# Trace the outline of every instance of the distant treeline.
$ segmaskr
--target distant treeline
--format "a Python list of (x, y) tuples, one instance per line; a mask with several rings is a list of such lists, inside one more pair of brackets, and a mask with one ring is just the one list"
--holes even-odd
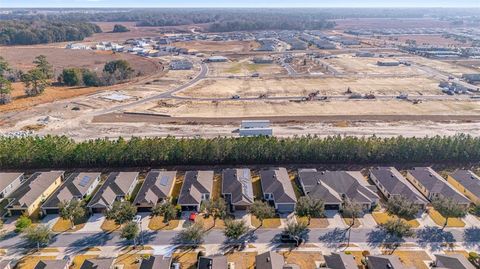
[(26, 45), (46, 43), (70, 41), (78, 41), (90, 36), (95, 33), (101, 32), (100, 26), (86, 22), (77, 22), (59, 21), (41, 20), (37, 19), (35, 20), (0, 20), (0, 44), (5, 45)]
[(324, 164), (352, 164), (425, 163), (470, 163), (480, 161), (480, 138), (467, 135), (457, 135), (450, 137), (405, 138), (401, 137), (388, 138), (370, 137), (329, 137), (323, 138), (310, 136), (286, 138), (267, 137), (233, 138), (220, 137), (211, 139), (201, 138), (190, 139), (169, 137), (165, 138), (133, 138), (126, 140), (121, 138), (117, 140), (100, 139), (81, 142), (76, 142), (69, 138), (56, 136), (16, 138), (0, 138), (0, 169), (13, 168), (19, 169), (34, 168), (81, 168), (128, 167), (170, 165), (241, 165), (264, 164), (278, 165), (285, 164), (319, 163)]

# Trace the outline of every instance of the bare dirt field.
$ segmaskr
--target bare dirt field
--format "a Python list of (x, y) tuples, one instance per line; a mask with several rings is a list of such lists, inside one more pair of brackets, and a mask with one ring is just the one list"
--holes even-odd
[(220, 63), (208, 63), (209, 72), (209, 76), (226, 76), (233, 75), (248, 76), (254, 73), (264, 74), (264, 75), (287, 74), (286, 70), (281, 66), (275, 63), (271, 64), (254, 64), (251, 60), (251, 58), (241, 58), (243, 59)]
[(395, 66), (378, 66), (376, 62), (384, 60), (393, 61), (397, 61), (400, 59), (394, 58), (388, 58), (388, 59), (376, 57), (356, 57), (350, 54), (342, 54), (337, 57), (323, 60), (328, 63), (332, 66), (339, 71), (351, 74), (370, 74), (374, 75), (377, 74), (404, 75), (414, 76), (419, 75), (424, 75), (424, 73), (413, 66), (407, 66), (403, 65)]
[(323, 64), (316, 59), (313, 59), (304, 55), (304, 56), (295, 57), (290, 65), (292, 66), (292, 67), (297, 73), (302, 74), (322, 74), (327, 72), (329, 70), (326, 70), (324, 66), (321, 65)]
[(462, 74), (469, 73), (478, 73), (480, 69), (476, 69), (467, 67), (460, 65), (455, 64), (445, 61), (443, 61), (421, 57), (409, 57), (408, 60), (421, 65), (424, 65), (431, 68), (438, 70), (438, 71), (452, 74), (456, 76), (462, 76)]
[(190, 50), (207, 53), (220, 52), (230, 53), (235, 52), (247, 52), (252, 50), (258, 47), (260, 45), (254, 41), (191, 41), (189, 42), (178, 42), (171, 44), (174, 46)]
[(342, 95), (349, 87), (353, 92), (364, 93), (369, 93), (371, 92), (382, 95), (396, 95), (400, 93), (421, 94), (439, 94), (438, 81), (424, 77), (416, 77), (400, 78), (396, 77), (360, 78), (316, 77), (310, 78), (271, 78), (219, 79), (206, 79), (194, 86), (176, 94), (177, 96), (203, 98), (227, 98), (237, 94), (241, 97), (257, 97), (263, 94), (270, 96), (305, 96), (309, 93), (318, 90), (324, 95)]
[[(128, 39), (135, 38), (156, 37), (161, 35), (162, 29), (161, 27), (135, 27), (136, 22), (92, 22), (98, 25), (102, 29), (102, 33), (95, 34), (90, 37), (85, 38), (82, 42), (98, 42), (103, 41), (122, 42)], [(130, 32), (116, 33), (112, 33), (113, 28), (115, 24), (121, 24), (129, 28)]]
[(463, 43), (459, 41), (457, 41), (452, 38), (446, 38), (441, 36), (443, 35), (400, 35), (396, 36), (382, 36), (381, 39), (386, 40), (393, 40), (398, 41), (404, 43), (408, 40), (415, 40), (417, 45), (427, 45), (450, 46), (455, 46), (457, 45), (462, 46), (466, 46), (471, 45), (467, 42), (468, 43)]
[(358, 18), (356, 19), (343, 19), (333, 20), (336, 24), (335, 29), (366, 28), (447, 28), (452, 27), (448, 21), (443, 21), (435, 19), (427, 18), (413, 18), (415, 19), (401, 18), (397, 19), (393, 18)]

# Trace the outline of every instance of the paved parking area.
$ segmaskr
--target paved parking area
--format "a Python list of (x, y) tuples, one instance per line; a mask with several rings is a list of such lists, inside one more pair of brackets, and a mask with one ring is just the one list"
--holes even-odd
[(86, 225), (79, 231), (82, 232), (100, 232), (102, 231), (101, 226), (105, 219), (105, 216), (102, 214), (93, 214), (87, 221)]

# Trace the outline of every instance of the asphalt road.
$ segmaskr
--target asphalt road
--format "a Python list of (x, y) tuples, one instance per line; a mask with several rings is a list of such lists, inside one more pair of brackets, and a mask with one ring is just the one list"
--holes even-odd
[[(441, 243), (446, 242), (450, 242), (463, 243), (475, 247), (480, 247), (480, 228), (456, 229), (448, 229), (442, 230), (438, 228), (428, 227), (427, 228), (417, 229), (417, 238), (406, 238), (403, 242), (410, 242), (417, 243), (421, 246), (440, 247)], [(64, 247), (76, 250), (89, 246), (120, 246), (126, 244), (125, 240), (121, 239), (118, 232), (110, 233), (101, 232), (97, 233), (84, 233), (76, 232), (74, 233), (65, 233), (55, 235), (50, 245), (52, 247)], [(312, 229), (308, 234), (306, 238), (307, 242), (316, 243), (324, 243), (328, 246), (337, 246), (342, 243), (347, 242), (347, 233), (345, 229)], [(373, 246), (379, 245), (383, 243), (399, 242), (399, 240), (389, 238), (387, 234), (376, 228), (374, 229), (352, 229), (350, 243), (367, 243)], [(178, 232), (174, 231), (165, 231), (157, 232), (147, 231), (142, 234), (144, 244), (153, 245), (173, 245), (177, 244), (175, 238)], [(248, 238), (249, 243), (277, 243), (276, 237), (281, 233), (281, 229), (258, 229), (251, 234)], [(11, 250), (19, 250), (26, 247), (24, 239), (20, 236), (13, 234), (0, 242), (0, 248), (5, 248)], [(214, 229), (209, 231), (204, 240), (203, 244), (222, 244), (225, 240), (222, 230), (216, 230)]]

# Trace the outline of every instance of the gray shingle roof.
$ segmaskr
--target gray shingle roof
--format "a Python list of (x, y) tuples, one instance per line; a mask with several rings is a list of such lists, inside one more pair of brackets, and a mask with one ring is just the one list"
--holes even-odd
[(249, 205), (253, 204), (254, 200), (253, 188), (251, 178), (251, 174), (249, 169), (224, 169), (222, 176), (222, 194), (231, 194), (231, 200), (233, 205)]
[(82, 197), (86, 195), (88, 190), (101, 175), (101, 173), (95, 172), (90, 172), (86, 173), (75, 173), (69, 176), (61, 186), (51, 196), (42, 206), (42, 208), (57, 208), (59, 203), (62, 201), (69, 201), (76, 197)]
[(143, 259), (140, 266), (140, 269), (170, 269), (171, 264), (172, 260), (171, 257), (165, 257), (161, 255), (152, 255), (147, 259)]
[(338, 253), (331, 253), (331, 255), (328, 255), (324, 256), (327, 267), (328, 267), (332, 269), (358, 269), (358, 267), (354, 259), (354, 255), (348, 255), (342, 252)]
[(88, 259), (84, 261), (80, 269), (109, 269), (113, 268), (114, 259), (112, 258), (99, 258), (95, 259)]
[(198, 269), (227, 269), (227, 257), (225, 256), (215, 255), (217, 256), (204, 257), (200, 257), (199, 261), (198, 262)]
[(183, 205), (197, 205), (201, 203), (202, 199), (202, 194), (211, 194), (213, 186), (213, 181), (214, 171), (188, 171), (185, 173), (185, 177), (178, 200), (178, 204)]
[(175, 182), (176, 175), (176, 171), (172, 171), (152, 170), (147, 175), (134, 201), (134, 205), (147, 204), (153, 206), (161, 199), (165, 199), (169, 196)]
[(459, 254), (455, 254), (445, 255), (435, 254), (436, 260), (436, 265), (439, 267), (444, 267), (448, 269), (475, 269), (475, 268), (464, 256)]
[(45, 192), (59, 177), (63, 176), (64, 171), (52, 171), (48, 172), (39, 172), (35, 173), (28, 179), (16, 190), (8, 197), (14, 199), (9, 206), (25, 207), (29, 206)]
[(137, 172), (114, 172), (109, 175), (107, 179), (100, 188), (89, 203), (87, 207), (92, 207), (96, 206), (107, 207), (111, 206), (117, 197), (118, 196), (126, 196), (129, 189), (132, 185), (136, 183), (139, 173)]
[(283, 267), (285, 263), (283, 256), (275, 252), (271, 251), (261, 254), (256, 256), (255, 259), (256, 268), (269, 269), (278, 269)]
[(260, 170), (261, 185), (263, 193), (273, 193), (275, 203), (296, 203), (297, 201), (295, 193), (287, 171), (285, 168), (281, 167), (282, 168), (272, 168), (265, 170)]
[(413, 169), (407, 171), (431, 193), (438, 193), (445, 197), (451, 198), (458, 202), (462, 204), (469, 204), (470, 202), (464, 195), (460, 193), (456, 190), (444, 179), (437, 173), (429, 167), (416, 167)]
[(4, 190), (5, 190), (5, 188), (18, 178), (22, 176), (24, 174), (22, 173), (0, 173), (0, 192)]
[(66, 267), (68, 263), (68, 261), (66, 260), (40, 260), (36, 265), (34, 269), (61, 269)]
[(390, 255), (380, 255), (378, 256), (367, 256), (367, 260), (368, 268), (371, 269), (408, 269), (401, 262), (398, 256)]
[(342, 195), (344, 195), (352, 201), (358, 203), (370, 203), (377, 202), (379, 198), (372, 186), (367, 184), (361, 173), (357, 171), (319, 171), (303, 170), (299, 172), (299, 179), (306, 194), (311, 197), (324, 200), (326, 204), (340, 204), (343, 200)]
[(449, 175), (453, 178), (477, 197), (480, 197), (480, 177), (476, 175), (476, 174), (469, 170), (465, 170), (461, 169), (456, 171), (453, 174)]
[(393, 167), (377, 167), (370, 170), (370, 174), (374, 176), (385, 189), (392, 195), (399, 195), (404, 197), (417, 204), (427, 204), (428, 202), (424, 197), (414, 186), (409, 183), (407, 179), (401, 175), (399, 171)]

